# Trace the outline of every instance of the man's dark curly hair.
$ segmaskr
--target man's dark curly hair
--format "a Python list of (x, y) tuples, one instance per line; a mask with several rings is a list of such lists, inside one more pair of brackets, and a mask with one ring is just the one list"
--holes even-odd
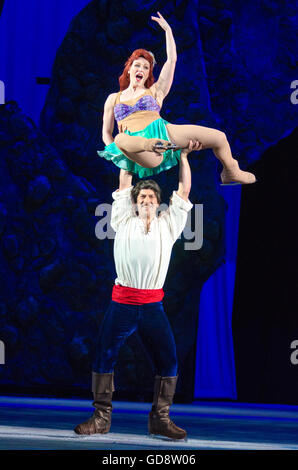
[(149, 189), (153, 190), (156, 196), (159, 205), (160, 203), (161, 205), (161, 189), (157, 183), (153, 180), (141, 180), (134, 186), (131, 192), (131, 196), (134, 203), (137, 203), (137, 198), (139, 194), (139, 192), (143, 189)]

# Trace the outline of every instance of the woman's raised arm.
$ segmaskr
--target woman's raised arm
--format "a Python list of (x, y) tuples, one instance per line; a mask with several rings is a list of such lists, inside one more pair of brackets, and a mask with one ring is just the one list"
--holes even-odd
[(162, 92), (165, 97), (169, 92), (173, 81), (177, 58), (176, 46), (171, 27), (158, 11), (159, 17), (150, 17), (155, 21), (162, 27), (166, 33), (166, 40), (167, 60), (163, 66), (158, 79), (156, 85), (157, 90)]

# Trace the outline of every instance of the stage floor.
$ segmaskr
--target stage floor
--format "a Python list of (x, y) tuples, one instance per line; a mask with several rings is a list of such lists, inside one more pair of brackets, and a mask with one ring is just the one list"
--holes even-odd
[(107, 434), (80, 437), (73, 432), (73, 428), (92, 414), (93, 409), (90, 401), (83, 400), (17, 397), (1, 396), (0, 401), (0, 449), (13, 450), (27, 449), (54, 450), (74, 450), (91, 449), (120, 450), (215, 449), (262, 450), (284, 450), (289, 449), (298, 450), (298, 406), (289, 406), (244, 404), (224, 402), (196, 402), (190, 405), (172, 404), (170, 416), (177, 425), (188, 431), (188, 441), (178, 442), (149, 437), (147, 429), (147, 418), (152, 403), (113, 402), (113, 410), (111, 431)]

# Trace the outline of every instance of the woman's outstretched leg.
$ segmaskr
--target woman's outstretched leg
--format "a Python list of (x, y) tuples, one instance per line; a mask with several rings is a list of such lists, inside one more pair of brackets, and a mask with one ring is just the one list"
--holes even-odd
[(247, 184), (256, 182), (255, 176), (251, 173), (240, 170), (237, 160), (234, 159), (232, 155), (229, 143), (224, 132), (211, 128), (195, 125), (182, 125), (168, 124), (166, 125), (170, 140), (180, 147), (187, 147), (189, 140), (198, 140), (202, 145), (202, 149), (206, 149), (211, 148), (216, 156), (221, 162), (223, 166), (223, 170), (221, 174), (222, 183), (237, 182)]

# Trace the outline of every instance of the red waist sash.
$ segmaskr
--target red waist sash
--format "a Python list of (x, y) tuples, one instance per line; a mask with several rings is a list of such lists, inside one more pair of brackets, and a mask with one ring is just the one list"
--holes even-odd
[(161, 301), (164, 297), (164, 293), (163, 289), (142, 289), (127, 287), (119, 285), (114, 285), (112, 293), (112, 300), (119, 303), (128, 304), (139, 305)]

